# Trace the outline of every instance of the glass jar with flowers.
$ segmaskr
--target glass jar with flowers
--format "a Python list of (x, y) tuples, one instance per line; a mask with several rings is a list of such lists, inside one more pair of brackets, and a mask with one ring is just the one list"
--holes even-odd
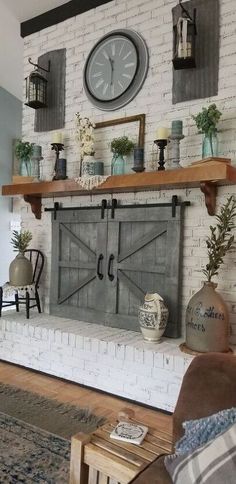
[(199, 352), (227, 352), (229, 349), (229, 320), (227, 307), (222, 297), (216, 290), (217, 284), (211, 279), (218, 275), (219, 268), (223, 264), (223, 260), (225, 256), (232, 247), (234, 240), (234, 236), (232, 232), (235, 227), (234, 221), (236, 216), (236, 201), (232, 195), (221, 208), (220, 212), (216, 217), (217, 222), (215, 226), (210, 226), (210, 235), (206, 240), (208, 259), (206, 266), (201, 270), (206, 278), (201, 289), (193, 295), (188, 304), (186, 314), (186, 344), (189, 349)]
[(125, 170), (125, 163), (124, 156), (126, 156), (130, 154), (133, 150), (135, 145), (133, 141), (131, 140), (126, 136), (123, 136), (118, 138), (114, 138), (111, 142), (111, 150), (113, 154), (113, 156), (111, 166), (111, 174), (114, 175), (124, 174)]
[(33, 149), (34, 143), (32, 143), (18, 139), (16, 143), (15, 150), (15, 154), (17, 158), (19, 161), (19, 174), (22, 176), (31, 176), (31, 158), (33, 153)]
[(218, 147), (217, 128), (216, 126), (218, 123), (222, 114), (217, 108), (216, 104), (212, 104), (207, 108), (202, 108), (202, 111), (195, 116), (192, 116), (200, 133), (204, 134), (202, 145), (202, 159), (210, 157), (218, 156)]
[(82, 168), (81, 172), (82, 176), (90, 176), (95, 174), (95, 158), (94, 160), (95, 148), (94, 129), (96, 125), (87, 117), (82, 117), (78, 111), (76, 114), (76, 128), (77, 139), (80, 144), (80, 152), (82, 164)]

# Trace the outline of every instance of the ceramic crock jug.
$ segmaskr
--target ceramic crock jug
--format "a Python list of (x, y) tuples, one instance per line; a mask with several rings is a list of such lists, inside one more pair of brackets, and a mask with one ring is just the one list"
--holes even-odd
[(167, 324), (169, 312), (167, 308), (164, 303), (163, 298), (159, 294), (155, 293), (153, 294), (146, 294), (143, 305), (139, 307), (139, 311), (138, 314), (140, 326), (143, 336), (146, 341), (153, 342), (160, 342), (162, 336), (165, 330)]

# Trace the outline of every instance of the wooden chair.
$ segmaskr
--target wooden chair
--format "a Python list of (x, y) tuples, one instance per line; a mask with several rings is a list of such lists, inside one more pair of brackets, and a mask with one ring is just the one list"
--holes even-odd
[(15, 290), (15, 296), (14, 300), (4, 300), (4, 286), (0, 288), (0, 318), (2, 314), (2, 308), (10, 306), (15, 306), (18, 313), (19, 311), (19, 306), (23, 304), (26, 308), (26, 316), (28, 320), (29, 318), (30, 308), (37, 307), (39, 313), (41, 313), (41, 307), (39, 295), (38, 291), (39, 283), (44, 265), (44, 257), (43, 253), (39, 250), (33, 249), (27, 249), (24, 253), (29, 259), (31, 261), (33, 269), (33, 278), (31, 286), (33, 286), (33, 294), (30, 293), (28, 288), (24, 286), (24, 295), (21, 295), (22, 291), (19, 291), (19, 288), (14, 288), (14, 286), (10, 286), (13, 292)]
[[(170, 452), (172, 444), (172, 438), (170, 434), (158, 431), (149, 427), (149, 431), (143, 442), (140, 446), (135, 445), (116, 440), (110, 439), (109, 435), (118, 422), (108, 423), (98, 429), (92, 435), (86, 435), (80, 433), (72, 437), (70, 471), (70, 484), (128, 484), (156, 459), (160, 455), (165, 454)], [(119, 420), (126, 420), (127, 418), (122, 417), (122, 412), (119, 416)], [(130, 417), (131, 422), (141, 423)]]

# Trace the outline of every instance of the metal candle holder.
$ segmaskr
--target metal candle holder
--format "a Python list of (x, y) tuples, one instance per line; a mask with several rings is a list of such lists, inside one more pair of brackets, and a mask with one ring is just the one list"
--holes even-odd
[(57, 174), (58, 162), (60, 151), (63, 151), (64, 149), (64, 144), (60, 143), (51, 143), (52, 148), (51, 149), (55, 151), (56, 155), (56, 157), (54, 169), (54, 173), (53, 180), (57, 180)]
[(165, 170), (165, 157), (164, 155), (165, 149), (167, 145), (167, 139), (160, 139), (158, 140), (154, 140), (154, 143), (158, 146), (159, 150), (159, 160), (158, 165), (159, 163), (158, 171), (162, 171)]

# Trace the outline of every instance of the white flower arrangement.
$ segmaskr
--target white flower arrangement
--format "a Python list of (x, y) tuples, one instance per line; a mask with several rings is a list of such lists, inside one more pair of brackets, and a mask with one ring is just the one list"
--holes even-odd
[(81, 158), (83, 159), (85, 155), (92, 155), (92, 157), (95, 153), (94, 144), (94, 129), (96, 125), (87, 117), (81, 117), (80, 113), (76, 112), (76, 128), (77, 126), (76, 134), (77, 139), (80, 143), (81, 154)]

